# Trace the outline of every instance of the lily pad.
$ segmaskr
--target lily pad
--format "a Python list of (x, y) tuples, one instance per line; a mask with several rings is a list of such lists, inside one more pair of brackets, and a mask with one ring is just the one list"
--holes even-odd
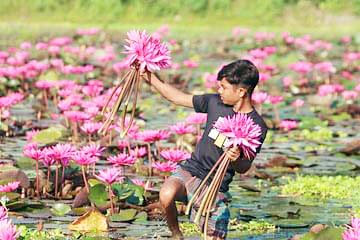
[(71, 207), (69, 205), (62, 203), (55, 203), (52, 208), (51, 211), (55, 216), (63, 216), (70, 212), (71, 211)]
[(125, 209), (123, 210), (119, 210), (121, 211), (117, 214), (115, 214), (110, 217), (111, 221), (120, 222), (125, 222), (134, 220), (136, 216), (137, 210), (135, 209)]
[(139, 213), (135, 216), (135, 220), (134, 223), (143, 223), (147, 222), (148, 216), (149, 215), (145, 212), (143, 211)]
[(106, 204), (108, 199), (108, 194), (106, 190), (106, 186), (102, 184), (98, 184), (90, 188), (89, 195), (88, 197), (91, 202), (98, 206), (101, 206)]
[(133, 194), (134, 190), (128, 187), (130, 185), (126, 184), (123, 184), (117, 183), (112, 185), (112, 189), (114, 193), (118, 198), (119, 200), (123, 200), (129, 197)]
[(108, 229), (108, 225), (107, 218), (97, 210), (93, 209), (86, 213), (82, 216), (77, 219), (68, 226), (69, 229), (73, 231), (88, 232), (92, 232), (107, 231)]
[(41, 144), (46, 144), (55, 143), (59, 141), (59, 140), (63, 135), (61, 129), (53, 127), (50, 127), (50, 128), (43, 130), (42, 130), (39, 132), (33, 137), (33, 141), (34, 141)]
[(330, 240), (328, 239), (335, 240), (342, 240), (342, 234), (344, 230), (342, 228), (336, 227), (328, 227), (316, 234), (311, 232), (307, 233), (300, 238), (300, 240)]

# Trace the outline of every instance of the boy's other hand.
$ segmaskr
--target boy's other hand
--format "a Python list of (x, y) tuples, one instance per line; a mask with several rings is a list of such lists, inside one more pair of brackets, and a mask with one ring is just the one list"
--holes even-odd
[(240, 149), (236, 146), (234, 147), (233, 147), (227, 150), (226, 153), (227, 157), (232, 161), (236, 161), (239, 158), (240, 154)]

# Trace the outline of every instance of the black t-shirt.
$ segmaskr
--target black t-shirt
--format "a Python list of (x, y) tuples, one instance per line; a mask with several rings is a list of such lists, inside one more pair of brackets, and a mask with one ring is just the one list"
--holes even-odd
[[(208, 136), (210, 131), (213, 127), (213, 125), (218, 118), (230, 115), (234, 115), (233, 106), (225, 105), (221, 100), (219, 94), (205, 94), (203, 95), (194, 95), (192, 100), (194, 108), (196, 112), (207, 113), (207, 120), (204, 133), (196, 146), (195, 150), (192, 154), (190, 159), (181, 163), (181, 167), (200, 179), (204, 179), (223, 152), (223, 150), (215, 145), (213, 140)], [(267, 134), (267, 126), (262, 118), (255, 109), (253, 111), (247, 114), (252, 118), (254, 122), (260, 126), (262, 132), (259, 140), (262, 144)], [(227, 192), (229, 188), (229, 185), (235, 173), (235, 171), (230, 164), (220, 189), (221, 192)], [(256, 153), (260, 152), (261, 145), (256, 149)], [(209, 180), (209, 183), (212, 179), (212, 176)]]

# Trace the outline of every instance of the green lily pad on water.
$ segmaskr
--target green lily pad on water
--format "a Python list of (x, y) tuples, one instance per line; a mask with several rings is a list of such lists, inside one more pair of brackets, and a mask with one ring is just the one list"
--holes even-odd
[(52, 127), (49, 128), (44, 130), (42, 130), (39, 132), (33, 137), (33, 141), (34, 141), (41, 144), (46, 144), (55, 143), (59, 141), (63, 135), (62, 130), (58, 128)]
[(135, 216), (135, 220), (134, 223), (146, 223), (148, 219), (148, 214), (145, 212), (143, 211), (139, 213)]
[(110, 218), (111, 221), (118, 222), (126, 222), (134, 220), (136, 216), (137, 212), (137, 210), (135, 209), (123, 209), (117, 214), (113, 214)]
[(69, 205), (62, 203), (55, 203), (52, 208), (51, 211), (55, 216), (63, 216), (70, 212), (71, 211), (71, 207)]
[(35, 165), (35, 161), (33, 159), (25, 157), (21, 157), (17, 159), (16, 160), (16, 165), (21, 169), (30, 169), (34, 167)]
[(310, 224), (309, 223), (305, 223), (303, 220), (299, 219), (281, 219), (277, 220), (273, 220), (270, 222), (278, 227), (283, 228), (304, 228), (309, 227)]
[(107, 204), (108, 198), (108, 194), (106, 190), (106, 186), (102, 184), (98, 184), (90, 188), (89, 192), (89, 196), (88, 197), (91, 202), (98, 206), (102, 206)]
[(328, 227), (316, 234), (311, 232), (307, 233), (300, 238), (300, 240), (338, 240), (342, 240), (342, 234), (344, 230), (344, 229), (337, 227)]

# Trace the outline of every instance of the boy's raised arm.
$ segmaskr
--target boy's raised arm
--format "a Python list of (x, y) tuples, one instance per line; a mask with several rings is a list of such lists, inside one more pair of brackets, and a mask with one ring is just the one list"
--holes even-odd
[(154, 74), (152, 74), (148, 72), (148, 73), (143, 75), (143, 78), (153, 86), (154, 86), (159, 93), (165, 98), (171, 102), (177, 105), (180, 105), (186, 107), (193, 108), (193, 104), (192, 100), (193, 96), (194, 95), (185, 93), (175, 88), (169, 84), (163, 82)]

